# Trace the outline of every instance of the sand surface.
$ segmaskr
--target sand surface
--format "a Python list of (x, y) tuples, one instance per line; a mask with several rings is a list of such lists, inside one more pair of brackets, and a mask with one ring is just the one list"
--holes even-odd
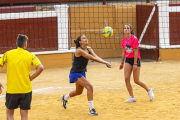
[[(154, 61), (146, 62), (142, 61), (141, 66), (141, 71), (140, 80), (144, 82), (150, 88), (154, 88), (155, 99), (150, 102), (147, 92), (139, 86), (134, 83), (132, 76), (131, 77), (131, 82), (134, 89), (134, 94), (137, 101), (134, 103), (125, 103), (124, 101), (129, 98), (129, 95), (125, 85), (124, 78), (124, 74), (123, 70), (119, 71), (119, 64), (116, 60), (112, 62), (114, 68), (109, 69), (105, 65), (99, 64), (92, 62), (88, 65), (87, 79), (90, 81), (94, 88), (94, 106), (99, 115), (97, 116), (92, 116), (88, 115), (89, 109), (89, 105), (87, 99), (87, 92), (84, 88), (83, 94), (75, 97), (68, 100), (67, 109), (64, 109), (61, 104), (60, 98), (59, 98), (61, 94), (65, 95), (71, 91), (75, 89), (75, 84), (70, 84), (68, 76), (69, 75), (70, 67), (63, 68), (59, 68), (45, 69), (42, 74), (33, 81), (32, 80), (33, 92), (33, 96), (32, 100), (31, 109), (29, 112), (29, 120), (170, 120), (168, 119), (176, 120), (180, 120), (180, 100), (179, 102), (180, 94), (180, 71), (179, 67), (180, 65), (180, 61), (166, 61), (162, 63), (154, 63)], [(5, 98), (4, 96), (6, 92), (6, 73), (0, 73), (0, 81), (4, 86), (3, 92), (0, 96), (0, 120), (6, 120), (6, 115)], [(15, 120), (20, 120), (20, 109), (16, 109), (14, 116)]]

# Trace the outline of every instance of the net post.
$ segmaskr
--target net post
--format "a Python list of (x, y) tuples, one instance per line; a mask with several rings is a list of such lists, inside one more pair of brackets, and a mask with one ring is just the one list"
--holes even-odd
[[(156, 60), (157, 62), (160, 56), (159, 55), (159, 40), (158, 38), (156, 41), (156, 54), (157, 52), (156, 56)], [(158, 33), (157, 34), (159, 39), (159, 24), (158, 25), (158, 32), (157, 30)], [(158, 11), (158, 5), (156, 4), (155, 6)], [(159, 17), (159, 14), (158, 15)]]
[(71, 48), (71, 10), (69, 6), (68, 11), (68, 18), (69, 16), (68, 23), (68, 50), (72, 49)]

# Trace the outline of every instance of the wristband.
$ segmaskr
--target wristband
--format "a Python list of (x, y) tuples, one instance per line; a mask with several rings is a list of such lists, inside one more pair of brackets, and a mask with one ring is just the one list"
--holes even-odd
[(125, 63), (120, 63), (123, 64)]
[(132, 65), (136, 65), (138, 64), (134, 64)]

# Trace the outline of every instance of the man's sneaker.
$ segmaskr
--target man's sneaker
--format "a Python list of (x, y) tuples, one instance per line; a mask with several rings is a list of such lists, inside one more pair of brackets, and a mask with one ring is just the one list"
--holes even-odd
[(136, 101), (135, 97), (131, 97), (130, 95), (129, 99), (126, 100), (125, 103), (136, 102)]
[(149, 90), (148, 94), (151, 102), (154, 98), (154, 93), (153, 89), (150, 89), (150, 92)]
[(66, 109), (67, 108), (66, 104), (68, 101), (64, 99), (64, 95), (61, 95), (60, 98), (62, 102), (62, 106)]
[(89, 111), (89, 115), (98, 115), (98, 114), (94, 108), (93, 109)]

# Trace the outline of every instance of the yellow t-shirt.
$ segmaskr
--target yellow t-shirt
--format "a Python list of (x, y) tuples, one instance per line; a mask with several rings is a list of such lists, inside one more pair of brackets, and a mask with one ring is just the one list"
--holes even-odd
[(0, 63), (3, 67), (7, 62), (7, 93), (11, 94), (28, 93), (32, 91), (32, 87), (31, 82), (29, 76), (31, 72), (31, 66), (32, 64), (35, 68), (41, 63), (37, 57), (33, 54), (23, 49), (18, 47), (19, 48), (8, 51), (5, 53), (3, 55), (0, 59)]

